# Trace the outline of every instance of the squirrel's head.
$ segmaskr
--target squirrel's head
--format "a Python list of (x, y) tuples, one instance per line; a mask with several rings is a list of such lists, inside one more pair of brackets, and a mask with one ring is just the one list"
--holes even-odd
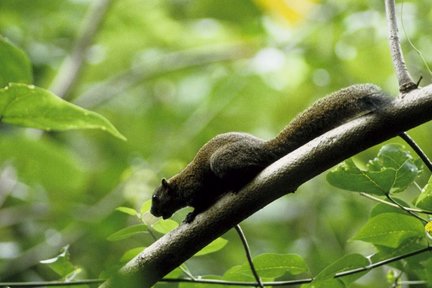
[(167, 181), (166, 179), (162, 179), (161, 184), (155, 191), (152, 197), (152, 204), (150, 212), (155, 216), (158, 217), (162, 216), (164, 220), (165, 219), (170, 218), (172, 214), (181, 208), (185, 207), (185, 205), (179, 196), (174, 186)]

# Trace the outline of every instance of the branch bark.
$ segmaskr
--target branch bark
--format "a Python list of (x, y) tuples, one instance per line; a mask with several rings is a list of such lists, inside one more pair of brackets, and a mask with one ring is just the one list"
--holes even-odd
[(118, 274), (101, 285), (100, 288), (115, 287), (125, 287), (125, 282), (132, 285), (126, 287), (150, 287), (164, 276), (189, 258), (212, 241), (246, 218), (273, 201), (289, 193), (293, 192), (302, 184), (340, 162), (374, 145), (396, 136), (401, 132), (415, 127), (432, 119), (432, 84), (421, 89), (417, 89), (397, 98), (384, 109), (362, 117), (340, 126), (320, 136), (269, 166), (237, 194), (229, 194), (222, 198), (208, 210), (200, 215), (190, 224), (184, 224), (164, 236), (147, 248), (143, 252), (121, 268)]
[(395, 8), (395, 0), (386, 0), (385, 2), (387, 21), (388, 25), (389, 43), (392, 59), (398, 81), (399, 85), (399, 90), (401, 93), (405, 93), (417, 88), (417, 84), (413, 81), (410, 75), (406, 66), (401, 47), (398, 34), (398, 29)]

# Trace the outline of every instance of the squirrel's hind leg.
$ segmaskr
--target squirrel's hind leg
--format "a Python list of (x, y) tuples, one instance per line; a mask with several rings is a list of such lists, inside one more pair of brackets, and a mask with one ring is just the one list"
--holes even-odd
[(273, 162), (273, 156), (263, 149), (262, 142), (257, 143), (245, 142), (239, 141), (222, 147), (213, 153), (210, 159), (210, 168), (215, 175), (224, 182), (224, 185), (234, 192), (239, 191), (243, 186), (249, 182), (261, 171), (271, 163)]

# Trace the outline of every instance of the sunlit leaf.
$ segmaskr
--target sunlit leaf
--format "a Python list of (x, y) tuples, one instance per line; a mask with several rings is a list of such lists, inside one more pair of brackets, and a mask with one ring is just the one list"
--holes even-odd
[(411, 238), (419, 238), (424, 237), (424, 227), (420, 221), (412, 216), (395, 213), (383, 213), (369, 219), (367, 223), (360, 229), (353, 239), (367, 242), (378, 245), (382, 245), (387, 247), (396, 248), (403, 242)]
[(431, 211), (432, 211), (432, 177), (431, 177), (428, 182), (429, 183), (425, 185), (415, 203), (415, 206), (419, 207), (417, 208), (425, 209)]
[[(12, 134), (8, 135), (3, 134), (0, 138), (0, 163), (2, 163), (10, 161), (17, 171), (20, 178), (28, 184), (35, 185), (42, 185), (50, 194), (50, 198), (57, 202), (63, 201), (62, 206), (71, 205), (72, 203), (68, 201), (79, 195), (87, 182), (89, 176), (78, 157), (69, 151), (67, 147), (49, 138), (35, 139), (21, 135)], [(65, 193), (57, 193), (62, 190)]]
[(402, 149), (401, 145), (390, 144), (382, 147), (377, 156), (366, 165), (366, 170), (359, 169), (351, 159), (345, 161), (327, 174), (327, 180), (334, 186), (347, 190), (359, 192), (364, 192), (372, 194), (381, 195), (392, 192), (394, 193), (403, 191), (411, 184), (421, 171), (416, 165), (416, 163), (408, 152)]
[(304, 20), (313, 8), (316, 1), (312, 0), (293, 0), (289, 1), (271, 0), (257, 0), (256, 2), (271, 14), (274, 14), (280, 16), (288, 22), (294, 24), (296, 24), (301, 21)]
[(430, 237), (431, 239), (432, 237), (432, 221), (429, 221), (425, 226), (425, 227), (426, 234), (427, 232)]
[(359, 254), (351, 254), (343, 257), (339, 259), (322, 270), (314, 279), (313, 285), (316, 285), (320, 282), (324, 282), (315, 287), (323, 287), (327, 280), (332, 280), (336, 282), (343, 281), (344, 285), (348, 285), (365, 274), (366, 272), (361, 273), (357, 273), (353, 275), (345, 276), (337, 280), (333, 279), (336, 274), (341, 272), (348, 271), (358, 268), (364, 267), (368, 265), (369, 261), (363, 256)]
[(165, 219), (167, 220), (160, 220), (153, 224), (152, 227), (155, 230), (160, 233), (165, 234), (178, 227), (178, 223), (173, 220), (169, 219)]
[(112, 241), (117, 241), (129, 238), (138, 234), (145, 233), (147, 232), (147, 226), (144, 224), (137, 224), (135, 225), (129, 226), (118, 231), (108, 236), (107, 240)]
[(0, 90), (0, 122), (8, 123), (47, 130), (58, 130), (60, 131), (74, 129), (98, 129), (109, 132), (114, 136), (125, 141), (125, 137), (119, 133), (115, 127), (104, 117), (94, 112), (86, 110), (61, 99), (47, 90), (30, 85), (20, 84), (11, 84)]
[(129, 261), (139, 254), (140, 253), (146, 248), (144, 247), (135, 247), (137, 248), (133, 248), (125, 252), (120, 259), (120, 262), (125, 263)]
[(140, 209), (140, 212), (143, 214), (150, 211), (152, 202), (151, 199), (146, 201), (142, 204), (142, 205)]
[[(253, 258), (253, 262), (256, 270), (260, 277), (269, 278), (276, 278), (281, 276), (287, 273), (294, 275), (300, 274), (308, 271), (309, 269), (307, 265), (302, 257), (296, 254), (282, 254), (266, 253), (260, 255)], [(245, 274), (251, 274), (249, 263), (245, 262), (236, 273)]]
[(14, 45), (4, 37), (0, 36), (0, 87), (3, 87), (12, 82), (17, 82), (29, 84), (32, 82), (32, 73), (31, 64), (26, 54), (20, 49)]
[(316, 282), (300, 286), (302, 287), (300, 288), (345, 288), (347, 287), (341, 279), (322, 279), (324, 280), (316, 281)]
[(213, 241), (209, 244), (194, 255), (195, 256), (200, 256), (216, 252), (222, 249), (228, 242), (229, 241), (225, 239), (220, 237)]
[(60, 254), (52, 258), (44, 260), (41, 260), (40, 263), (46, 265), (61, 277), (65, 277), (76, 270), (75, 266), (70, 262), (69, 246), (64, 246), (61, 251)]
[(123, 213), (133, 216), (136, 216), (138, 213), (135, 209), (127, 207), (117, 207), (116, 210)]
[[(400, 208), (381, 203), (379, 203), (371, 210), (370, 215), (371, 218), (376, 216), (380, 214), (389, 213), (399, 213), (405, 215), (406, 215), (406, 212)], [(405, 207), (409, 207), (410, 206), (406, 203), (398, 199), (393, 198), (393, 200), (397, 201), (400, 204)]]

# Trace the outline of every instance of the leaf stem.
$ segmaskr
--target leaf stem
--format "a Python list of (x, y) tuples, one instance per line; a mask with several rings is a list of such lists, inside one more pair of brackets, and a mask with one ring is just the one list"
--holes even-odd
[(239, 224), (237, 224), (236, 226), (235, 224), (235, 229), (237, 232), (240, 238), (242, 243), (245, 250), (246, 256), (250, 266), (252, 272), (257, 282), (256, 285), (259, 287), (263, 288), (264, 286), (254, 266), (251, 255), (249, 246), (247, 242), (246, 238)]
[[(364, 192), (360, 192), (360, 196), (361, 195), (372, 200), (379, 202), (386, 205), (398, 208), (400, 208), (400, 206), (396, 204), (386, 201), (377, 197), (371, 195)], [(416, 213), (421, 213), (425, 214), (432, 215), (432, 211), (430, 211), (414, 208), (408, 207), (404, 207), (405, 209)]]
[(429, 246), (401, 255), (390, 258), (362, 267), (346, 271), (340, 272), (335, 274), (335, 278), (337, 278), (355, 274), (358, 273), (370, 270), (384, 265), (394, 262), (420, 254), (431, 250), (432, 246)]
[(430, 221), (428, 221), (417, 215), (417, 214), (406, 207), (400, 204), (390, 196), (390, 193), (386, 193), (385, 195), (388, 200), (396, 205), (401, 209), (412, 216), (418, 219), (424, 223), (426, 224)]

